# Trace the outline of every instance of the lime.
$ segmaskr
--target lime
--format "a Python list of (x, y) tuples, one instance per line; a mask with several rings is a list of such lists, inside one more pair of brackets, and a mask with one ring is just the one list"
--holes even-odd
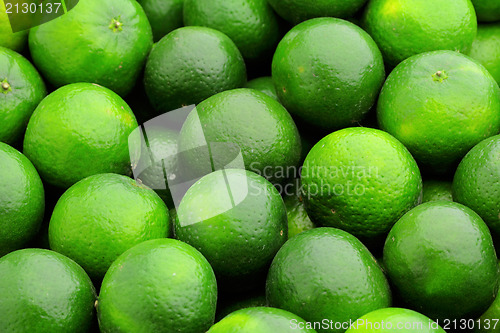
[(486, 311), (480, 318), (476, 320), (475, 326), (475, 332), (492, 332), (490, 333), (498, 332), (498, 328), (499, 328), (498, 324), (500, 316), (500, 297), (497, 293), (495, 300)]
[(0, 331), (13, 333), (38, 332), (64, 333), (69, 332), (88, 332), (94, 315), (95, 290), (90, 279), (83, 269), (72, 260), (58, 253), (52, 251), (39, 249), (25, 249), (10, 253), (0, 259), (0, 313)]
[(97, 307), (100, 328), (102, 332), (164, 332), (197, 333), (205, 332), (213, 324), (217, 297), (217, 285), (213, 271), (206, 259), (192, 247), (179, 241), (170, 239), (157, 239), (144, 242), (135, 246), (124, 253), (114, 262), (106, 274), (102, 284)]
[(311, 220), (322, 225), (336, 227), (349, 232), (365, 241), (372, 243), (385, 235), (396, 221), (405, 213), (419, 203), (422, 186), (422, 182), (418, 166), (406, 148), (389, 134), (375, 129), (356, 127), (337, 131), (325, 137), (314, 146), (307, 156), (302, 169), (302, 187), (305, 206)]
[(380, 127), (394, 136), (404, 144), (423, 168), (435, 174), (442, 174), (452, 170), (469, 149), (482, 140), (500, 132), (500, 96), (496, 82), (486, 69), (468, 57), (452, 51), (435, 51), (414, 56), (401, 63), (391, 73), (385, 83), (378, 101), (377, 114)]
[(278, 332), (283, 333), (287, 332), (291, 333), (295, 332), (300, 333), (315, 333), (316, 331), (310, 328), (306, 328), (307, 324), (303, 319), (287, 311), (280, 309), (268, 307), (251, 307), (235, 311), (230, 314), (209, 329), (206, 333), (252, 333), (256, 332), (263, 333), (273, 333)]
[(307, 0), (268, 0), (270, 4), (276, 11), (279, 15), (288, 21), (296, 24), (297, 23), (310, 19), (320, 17), (330, 17), (349, 18), (355, 14), (365, 4), (367, 0), (317, 0), (312, 2)]
[(97, 280), (102, 278), (113, 261), (121, 254), (133, 246), (146, 240), (166, 237), (169, 231), (169, 216), (166, 206), (158, 195), (150, 189), (125, 176), (114, 174), (100, 174), (86, 178), (72, 186), (61, 196), (51, 216), (49, 227), (49, 240), (51, 249), (66, 255), (74, 260), (82, 266), (92, 278)]
[(103, 2), (98, 0), (80, 0), (72, 10), (58, 18), (31, 29), (29, 36), (29, 45), (33, 61), (44, 77), (52, 84), (57, 87), (70, 83), (87, 82), (100, 84), (123, 96), (130, 92), (140, 72), (153, 43), (153, 39), (151, 29), (145, 13), (137, 1), (131, 0), (111, 0)]
[(329, 328), (317, 328), (317, 332), (344, 332), (349, 326), (349, 320), (354, 320), (371, 311), (390, 306), (391, 300), (391, 295), (388, 283), (382, 271), (373, 257), (364, 245), (353, 236), (341, 230), (333, 228), (316, 228), (302, 233), (292, 238), (284, 244), (275, 257), (269, 270), (266, 287), (266, 295), (270, 306), (277, 307), (292, 312), (310, 322), (320, 322), (327, 320)]
[(374, 104), (385, 77), (382, 55), (369, 35), (360, 28), (347, 21), (331, 18), (318, 18), (301, 23), (288, 32), (278, 46), (272, 62), (272, 75), (279, 99), (292, 114), (309, 123), (325, 129), (336, 129), (348, 126), (360, 120)]
[(16, 143), (22, 138), (29, 119), (36, 107), (45, 96), (47, 92), (43, 80), (37, 71), (29, 61), (19, 54), (9, 49), (0, 46), (0, 123), (3, 125), (0, 128), (0, 141), (10, 144)]
[(415, 311), (401, 308), (386, 308), (373, 311), (357, 319), (354, 325), (349, 328), (345, 333), (352, 333), (356, 332), (365, 333), (389, 333), (393, 332), (418, 333), (446, 333), (438, 324), (427, 317)]
[(453, 201), (452, 196), (452, 183), (448, 181), (438, 180), (423, 180), (423, 192), (422, 203), (432, 201), (437, 201), (442, 200), (449, 201)]
[(238, 169), (227, 169), (213, 172), (205, 176), (192, 185), (183, 197), (177, 210), (177, 217), (175, 221), (175, 234), (177, 238), (195, 247), (205, 256), (212, 266), (220, 281), (229, 281), (238, 289), (246, 283), (240, 282), (250, 280), (264, 271), (278, 250), (287, 239), (287, 220), (285, 207), (282, 198), (273, 185), (260, 176), (252, 172)]
[(363, 20), (363, 26), (372, 37), (380, 48), (387, 64), (393, 67), (409, 57), (424, 52), (439, 50), (452, 50), (467, 54), (471, 47), (477, 31), (477, 24), (475, 12), (470, 0), (373, 0), (368, 3)]
[(304, 203), (303, 195), (300, 187), (300, 183), (298, 179), (289, 185), (284, 188), (283, 198), (285, 205), (287, 213), (288, 225), (288, 237), (289, 239), (302, 232), (311, 229), (315, 227), (315, 225), (311, 220), (308, 215), (305, 208)]
[(471, 0), (474, 7), (477, 15), (478, 21), (486, 22), (499, 21), (500, 19), (500, 3), (496, 0)]
[(500, 134), (482, 141), (478, 144), (463, 158), (456, 171), (453, 181), (453, 199), (458, 202), (463, 204), (472, 209), (481, 216), (484, 221), (494, 233), (500, 235)]
[(152, 161), (151, 165), (135, 177), (145, 185), (155, 190), (169, 208), (173, 208), (174, 205), (171, 193), (168, 187), (168, 176), (166, 172), (173, 172), (178, 169), (178, 132), (158, 125), (152, 124), (152, 126), (144, 126), (148, 129), (146, 133), (147, 139), (146, 146), (148, 150), (144, 153), (148, 154), (147, 160), (150, 161), (150, 156), (159, 157), (162, 159)]
[(264, 93), (278, 101), (277, 93), (273, 82), (272, 77), (268, 76), (264, 77), (260, 77), (249, 81), (245, 84), (245, 88), (248, 88), (257, 90)]
[(44, 214), (44, 189), (40, 178), (32, 163), (23, 155), (13, 148), (4, 143), (0, 143), (0, 179), (2, 180), (0, 188), (0, 257), (7, 253), (20, 248), (26, 244), (37, 232), (40, 227)]
[(280, 39), (280, 32), (277, 18), (266, 0), (240, 0), (236, 1), (218, 0), (184, 0), (184, 23), (188, 26), (206, 26), (221, 31), (231, 38), (237, 46), (244, 58), (250, 60), (257, 60), (265, 56), (271, 55)]
[(149, 57), (145, 68), (144, 81), (146, 92), (156, 110), (163, 113), (185, 106), (196, 104), (213, 95), (222, 91), (237, 88), (243, 86), (246, 80), (246, 71), (243, 59), (236, 46), (229, 37), (218, 31), (203, 27), (184, 27), (171, 32), (156, 44)]
[(13, 33), (10, 24), (8, 15), (6, 12), (6, 8), (3, 0), (0, 0), (0, 47), (5, 47), (13, 50), (17, 52), (22, 52), (27, 44), (28, 36), (28, 30)]
[(138, 0), (145, 12), (151, 25), (154, 39), (155, 42), (159, 41), (163, 36), (176, 29), (183, 26), (183, 6), (184, 0)]
[[(285, 108), (278, 102), (265, 94), (255, 90), (243, 88), (228, 91), (217, 94), (199, 104), (189, 115), (181, 130), (179, 141), (179, 150), (183, 152), (182, 159), (187, 167), (194, 170), (194, 174), (199, 174), (210, 160), (220, 163), (224, 161), (231, 161), (241, 152), (245, 168), (259, 174), (274, 183), (282, 183), (289, 178), (291, 171), (295, 170), (299, 162), (301, 150), (300, 135), (292, 118)], [(201, 153), (199, 147), (208, 144), (210, 148)]]
[(216, 316), (216, 323), (222, 319), (233, 312), (242, 309), (254, 307), (263, 307), (267, 306), (264, 287), (261, 292), (260, 288), (257, 292), (253, 291), (249, 293), (244, 293), (242, 294), (238, 293), (234, 295), (232, 294), (229, 295), (225, 294), (222, 295), (228, 297), (225, 299), (219, 297), (218, 302)]
[(128, 136), (138, 126), (135, 117), (128, 105), (117, 95), (108, 89), (94, 84), (84, 83), (78, 83), (65, 86), (48, 95), (37, 107), (28, 124), (24, 141), (24, 153), (33, 163), (44, 180), (53, 185), (65, 188), (86, 177), (94, 174), (110, 172), (125, 174), (130, 174), (131, 170), (128, 146)]
[(471, 49), (470, 56), (481, 63), (489, 72), (494, 77), (498, 84), (500, 84), (500, 23), (495, 24), (483, 24), (479, 25), (476, 37)]
[(394, 225), (387, 238), (384, 248), (383, 261), (389, 278), (402, 300), (412, 308), (433, 319), (442, 320), (446, 319), (451, 320), (465, 318), (475, 319), (485, 311), (495, 298), (498, 289), (499, 267), (491, 235), (486, 225), (477, 214), (470, 209), (458, 203), (442, 201), (423, 203), (407, 213)]

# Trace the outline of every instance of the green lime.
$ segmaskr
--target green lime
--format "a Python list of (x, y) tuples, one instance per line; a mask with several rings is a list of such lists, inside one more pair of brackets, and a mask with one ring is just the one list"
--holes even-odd
[[(189, 115), (181, 130), (179, 141), (179, 149), (183, 154), (181, 159), (196, 174), (204, 171), (208, 160), (212, 160), (216, 163), (231, 161), (241, 152), (245, 168), (264, 177), (273, 183), (282, 183), (288, 179), (293, 170), (297, 168), (300, 159), (301, 145), (299, 133), (293, 119), (287, 111), (280, 103), (263, 93), (252, 89), (243, 88), (223, 92), (213, 96), (199, 104)], [(200, 152), (200, 147), (208, 144), (210, 148)]]
[(442, 200), (449, 201), (453, 201), (452, 196), (452, 183), (448, 181), (434, 180), (423, 180), (423, 190), (422, 203), (432, 201), (437, 201)]
[(438, 324), (427, 317), (415, 311), (401, 308), (386, 308), (382, 309), (376, 310), (364, 315), (356, 320), (353, 326), (351, 326), (345, 333), (353, 333), (357, 332), (362, 333), (398, 333), (402, 332), (409, 333), (446, 333)]
[(374, 103), (385, 78), (385, 74), (382, 56), (377, 46), (370, 36), (360, 28), (350, 22), (333, 18), (318, 18), (301, 23), (288, 32), (278, 46), (272, 62), (272, 75), (279, 99), (292, 114), (313, 125), (326, 129), (336, 129), (349, 126), (362, 119)]
[(500, 292), (496, 296), (495, 300), (486, 311), (480, 318), (476, 320), (474, 327), (476, 332), (480, 333), (484, 333), (489, 332), (494, 333), (498, 332), (499, 328), (500, 328), (499, 324), (500, 314)]
[(151, 165), (135, 177), (145, 185), (155, 190), (169, 208), (173, 208), (174, 205), (171, 193), (168, 187), (168, 176), (165, 172), (173, 172), (178, 169), (178, 132), (158, 125), (152, 124), (152, 126), (145, 126), (147, 139), (146, 145), (147, 151), (143, 152), (147, 154), (147, 161), (150, 161), (150, 156), (159, 158), (151, 163)]
[(169, 231), (169, 217), (167, 208), (159, 196), (153, 191), (128, 177), (115, 174), (100, 174), (85, 178), (68, 189), (60, 198), (52, 214), (49, 225), (49, 240), (51, 249), (68, 256), (81, 265), (93, 279), (101, 279), (109, 267), (118, 256), (135, 245), (147, 240), (166, 237)]
[(484, 67), (468, 57), (452, 51), (436, 51), (416, 55), (404, 61), (392, 71), (385, 83), (378, 101), (377, 114), (380, 127), (394, 136), (405, 145), (422, 167), (435, 174), (442, 174), (451, 171), (470, 148), (482, 140), (500, 132), (500, 96), (497, 83)]
[(134, 86), (153, 43), (152, 31), (145, 13), (139, 3), (133, 0), (109, 0), (104, 2), (99, 0), (80, 0), (74, 8), (62, 16), (31, 29), (29, 36), (29, 46), (34, 63), (48, 81), (55, 86), (59, 87), (70, 83), (85, 82), (96, 83), (104, 86), (123, 96), (129, 93)]
[[(11, 28), (8, 15), (6, 12), (6, 8), (3, 0), (0, 0), (0, 47), (5, 47), (13, 50), (17, 52), (22, 52), (27, 44), (28, 38), (28, 30), (13, 33)], [(11, 4), (14, 2), (10, 2)]]
[(253, 333), (257, 332), (262, 333), (274, 333), (278, 332), (283, 333), (287, 332), (308, 333), (317, 333), (312, 329), (306, 328), (307, 324), (303, 319), (290, 312), (281, 309), (268, 307), (250, 307), (235, 311), (210, 328), (206, 333)]
[(284, 190), (282, 194), (286, 209), (287, 213), (288, 225), (288, 239), (289, 239), (304, 231), (314, 228), (315, 224), (311, 220), (308, 215), (305, 208), (303, 196), (300, 185), (300, 181), (297, 179), (293, 182), (284, 187)]
[(188, 26), (206, 26), (220, 31), (224, 33), (232, 39), (245, 59), (252, 60), (258, 60), (265, 56), (270, 56), (278, 43), (281, 36), (277, 19), (273, 11), (266, 0), (241, 0), (237, 1), (217, 0), (184, 0), (184, 23)]
[(390, 306), (391, 300), (391, 294), (388, 283), (382, 271), (374, 258), (363, 244), (353, 236), (339, 229), (331, 228), (316, 228), (304, 232), (288, 240), (279, 251), (275, 257), (269, 270), (266, 287), (266, 295), (269, 305), (289, 311), (310, 322), (320, 322), (327, 320), (328, 328), (323, 327), (317, 328), (317, 332), (344, 332), (349, 326), (349, 321), (354, 320), (371, 311)]
[(94, 316), (94, 303), (96, 299), (95, 290), (90, 279), (83, 269), (72, 260), (56, 252), (40, 249), (23, 249), (9, 254), (0, 258), (0, 314), (0, 331), (12, 333), (39, 332), (64, 333), (69, 332), (88, 332)]
[[(234, 295), (230, 294), (230, 299), (223, 299), (219, 298), (218, 301), (216, 316), (216, 323), (222, 319), (233, 312), (242, 309), (254, 307), (266, 307), (267, 304), (264, 287), (262, 292), (254, 292), (241, 294), (239, 293)], [(223, 294), (223, 296), (227, 296), (227, 294)]]
[(363, 27), (373, 38), (382, 51), (386, 63), (393, 67), (397, 65), (402, 61), (416, 54), (438, 50), (452, 50), (468, 54), (475, 37), (477, 29), (477, 24), (475, 12), (470, 0), (373, 0), (368, 3), (363, 20)]
[(276, 11), (279, 15), (288, 21), (296, 24), (297, 23), (310, 19), (320, 17), (328, 17), (349, 18), (355, 14), (365, 4), (367, 0), (317, 0), (313, 1), (303, 0), (268, 0), (270, 4)]
[(47, 93), (44, 82), (38, 72), (29, 61), (19, 54), (9, 49), (0, 46), (0, 122), (2, 125), (0, 128), (0, 141), (10, 144), (16, 143), (23, 137), (28, 121), (34, 110)]
[(116, 94), (110, 90), (95, 84), (83, 83), (78, 83), (65, 86), (48, 95), (38, 106), (34, 112), (28, 124), (24, 141), (24, 152), (40, 173), (41, 177), (50, 184), (63, 188), (67, 188), (76, 182), (90, 175), (109, 172), (124, 174), (131, 174), (131, 169), (128, 145), (129, 134), (138, 126), (134, 115), (126, 103)]
[(479, 25), (476, 37), (471, 49), (470, 56), (481, 63), (495, 79), (500, 86), (500, 23), (496, 24), (483, 24)]
[(135, 246), (124, 253), (114, 262), (106, 274), (102, 284), (97, 307), (100, 328), (102, 333), (111, 332), (161, 332), (200, 333), (205, 332), (213, 324), (214, 320), (217, 297), (217, 283), (212, 269), (206, 259), (196, 250), (192, 247), (179, 241), (170, 239), (157, 239), (144, 242)]
[(260, 77), (249, 81), (245, 84), (245, 88), (247, 88), (254, 89), (266, 94), (267, 95), (278, 101), (277, 93), (273, 82), (272, 77), (268, 76), (264, 77)]
[(405, 213), (419, 203), (422, 186), (422, 181), (417, 164), (405, 147), (392, 136), (380, 130), (358, 127), (337, 131), (325, 137), (314, 146), (307, 156), (302, 169), (302, 187), (305, 206), (311, 220), (322, 225), (336, 227), (351, 233), (365, 241), (373, 242), (385, 236), (395, 222)]
[(458, 202), (472, 209), (481, 216), (484, 221), (494, 233), (500, 234), (500, 135), (496, 135), (481, 142), (468, 152), (459, 165), (456, 171), (453, 181), (453, 199)]
[(167, 112), (181, 107), (199, 103), (209, 97), (222, 91), (242, 87), (246, 81), (246, 71), (243, 59), (236, 46), (229, 37), (218, 31), (203, 27), (184, 27), (171, 32), (157, 43), (150, 54), (145, 68), (144, 83), (147, 95), (155, 108), (160, 112)]
[(278, 250), (287, 239), (287, 218), (284, 203), (279, 193), (273, 185), (262, 177), (252, 172), (239, 169), (227, 169), (213, 172), (205, 176), (192, 185), (183, 197), (177, 210), (177, 217), (174, 224), (176, 238), (197, 248), (209, 261), (218, 277), (222, 280), (234, 282), (250, 280), (264, 271)]
[(154, 39), (155, 42), (159, 41), (165, 35), (174, 30), (183, 26), (183, 6), (184, 0), (138, 0), (145, 12), (151, 25)]
[(25, 245), (39, 230), (44, 214), (45, 203), (44, 200), (44, 190), (42, 182), (36, 170), (33, 165), (26, 157), (16, 150), (4, 143), (0, 143), (0, 179), (2, 180), (0, 188), (0, 257)]
[(498, 291), (499, 267), (491, 235), (486, 225), (474, 211), (458, 203), (443, 201), (434, 201), (417, 206), (402, 217), (394, 226), (388, 236), (384, 247), (383, 260), (389, 278), (404, 303), (413, 309), (441, 322), (445, 319), (451, 320), (465, 318), (475, 319), (484, 312), (493, 301)]
[(473, 4), (477, 15), (478, 21), (487, 22), (500, 21), (500, 3), (496, 0), (472, 0), (472, 4)]

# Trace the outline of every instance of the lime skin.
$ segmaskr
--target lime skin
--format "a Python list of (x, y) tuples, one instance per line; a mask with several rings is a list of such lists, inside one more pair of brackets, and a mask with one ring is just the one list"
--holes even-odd
[(45, 203), (44, 188), (41, 179), (32, 163), (23, 155), (18, 151), (6, 144), (0, 142), (0, 179), (2, 180), (0, 188), (0, 257), (14, 250), (16, 250), (24, 246), (35, 236), (39, 229), (44, 215)]
[(183, 11), (184, 0), (138, 0), (145, 12), (151, 25), (154, 39), (154, 42), (158, 42), (165, 35), (174, 30), (183, 26), (183, 19), (182, 15)]
[(58, 89), (49, 95), (38, 105), (29, 121), (23, 144), (23, 152), (33, 163), (39, 172), (43, 180), (52, 185), (63, 188), (67, 188), (78, 181), (90, 175), (109, 172), (131, 175), (131, 166), (128, 145), (129, 134), (137, 127), (137, 122), (132, 111), (124, 101), (116, 94), (110, 90), (99, 85), (87, 83), (77, 83), (68, 85)]
[(354, 127), (336, 131), (319, 141), (310, 151), (305, 160), (301, 176), (303, 197), (306, 210), (312, 221), (320, 225), (339, 228), (353, 234), (371, 247), (382, 242), (392, 226), (402, 215), (419, 203), (422, 187), (422, 181), (417, 164), (406, 148), (392, 136), (380, 130), (358, 127)]
[(17, 52), (22, 52), (27, 45), (28, 37), (28, 30), (21, 31), (14, 33), (12, 31), (5, 5), (3, 0), (0, 0), (0, 47), (5, 47)]
[(452, 184), (450, 181), (440, 180), (423, 180), (423, 190), (422, 203), (432, 201), (437, 201), (442, 200), (449, 201), (453, 201), (452, 196)]
[(500, 235), (500, 185), (499, 181), (500, 177), (500, 135), (497, 135), (482, 141), (469, 151), (460, 163), (455, 173), (452, 190), (454, 201), (461, 203), (472, 209), (481, 216), (484, 221), (496, 236)]
[[(212, 160), (216, 163), (231, 162), (240, 152), (242, 157), (245, 168), (264, 177), (274, 184), (281, 184), (289, 179), (290, 170), (296, 170), (300, 160), (301, 148), (300, 135), (293, 119), (284, 107), (277, 101), (265, 94), (253, 89), (242, 88), (222, 92), (207, 99), (192, 110), (182, 127), (179, 140), (179, 151), (182, 152), (181, 163), (194, 174), (203, 174), (208, 161)], [(206, 149), (202, 154), (198, 148), (209, 144), (211, 149)], [(237, 168), (243, 167), (243, 165), (231, 165)]]
[(223, 91), (242, 87), (246, 81), (246, 69), (244, 61), (238, 49), (231, 39), (221, 32), (210, 28), (193, 26), (180, 28), (170, 33), (159, 41), (155, 46), (149, 56), (146, 64), (144, 76), (144, 84), (147, 95), (156, 111), (163, 113), (194, 104), (198, 104), (211, 96)]
[(22, 138), (30, 117), (37, 106), (47, 94), (46, 88), (42, 78), (35, 68), (29, 61), (19, 54), (9, 49), (0, 46), (0, 122), (2, 125), (0, 128), (0, 142), (4, 142), (8, 144), (17, 144)]
[(51, 249), (68, 256), (80, 264), (95, 281), (100, 281), (109, 267), (117, 257), (130, 248), (137, 244), (147, 240), (166, 237), (170, 230), (168, 209), (160, 197), (152, 190), (128, 177), (115, 174), (98, 174), (86, 178), (70, 187), (59, 199), (50, 218), (49, 229), (49, 241)]
[(474, 7), (477, 15), (478, 21), (483, 22), (491, 22), (500, 21), (500, 3), (495, 0), (471, 0)]
[(267, 0), (239, 0), (235, 1), (219, 0), (184, 0), (184, 24), (187, 26), (204, 26), (215, 29), (222, 32), (232, 39), (246, 60), (255, 64), (261, 64), (266, 58), (271, 56), (275, 49), (281, 36), (279, 22), (275, 13), (269, 5)]
[(480, 24), (478, 27), (478, 31), (470, 52), (470, 56), (482, 64), (495, 79), (498, 84), (500, 84), (500, 23), (492, 23), (490, 24)]
[(193, 246), (205, 256), (212, 266), (221, 284), (229, 290), (245, 290), (251, 287), (266, 270), (274, 255), (287, 239), (287, 218), (284, 203), (279, 193), (273, 185), (264, 178), (252, 172), (239, 169), (226, 169), (216, 171), (201, 178), (190, 188), (182, 199), (177, 211), (177, 215), (174, 224), (176, 238)]
[(174, 174), (178, 167), (178, 132), (159, 126), (147, 126), (147, 143), (147, 150), (141, 151), (138, 161), (133, 161), (133, 165), (137, 166), (142, 163), (141, 158), (149, 162), (151, 155), (164, 158), (152, 162), (150, 166), (140, 173), (135, 175), (137, 179), (145, 185), (155, 190), (169, 208), (174, 209), (174, 204), (172, 195), (168, 186), (169, 172)]
[(109, 0), (104, 2), (97, 0), (80, 0), (76, 6), (65, 14), (55, 19), (31, 29), (29, 35), (29, 47), (34, 63), (48, 82), (57, 87), (72, 83), (83, 82), (96, 83), (104, 86), (123, 96), (127, 95), (133, 88), (140, 73), (153, 44), (153, 38), (151, 28), (146, 15), (138, 2), (133, 0)]
[(417, 206), (402, 217), (391, 230), (384, 246), (383, 261), (388, 276), (397, 294), (407, 306), (435, 320), (474, 319), (481, 315), (493, 301), (497, 293), (500, 269), (489, 229), (480, 217), (472, 210), (458, 203), (443, 201), (434, 201)]
[(164, 332), (197, 333), (206, 332), (214, 321), (217, 298), (217, 284), (213, 270), (205, 258), (197, 250), (185, 243), (171, 239), (157, 239), (144, 242), (135, 246), (124, 253), (113, 263), (103, 280), (97, 306), (100, 330), (104, 333), (113, 332)]
[(493, 333), (498, 331), (497, 327), (498, 323), (498, 319), (500, 318), (500, 298), (497, 293), (497, 296), (486, 312), (481, 315), (478, 320), (478, 325), (475, 326), (474, 332), (481, 333)]
[(249, 81), (245, 84), (245, 88), (248, 88), (257, 90), (264, 93), (269, 96), (278, 101), (279, 101), (275, 87), (273, 82), (272, 77), (268, 76), (266, 77), (260, 77)]
[(350, 126), (363, 118), (375, 102), (385, 77), (382, 55), (372, 38), (359, 27), (347, 21), (333, 18), (318, 18), (301, 23), (290, 30), (280, 42), (272, 60), (272, 76), (279, 100), (291, 114), (308, 123), (325, 130), (333, 130)]
[(367, 313), (374, 310), (391, 306), (391, 292), (384, 274), (375, 259), (364, 245), (352, 235), (339, 229), (322, 227), (309, 230), (299, 234), (287, 241), (275, 256), (268, 273), (266, 287), (266, 297), (270, 306), (280, 308), (291, 312), (310, 322), (321, 321), (325, 319), (334, 323), (344, 324), (343, 329), (339, 327), (323, 328), (317, 329), (318, 332), (343, 332), (348, 328), (349, 320), (354, 320)]
[(373, 38), (382, 51), (385, 61), (389, 67), (394, 67), (404, 60), (416, 54), (438, 50), (448, 50), (457, 51), (464, 54), (468, 54), (475, 37), (477, 29), (477, 22), (475, 12), (470, 0), (370, 0), (366, 8), (363, 17), (362, 26)]
[(364, 315), (356, 320), (355, 325), (351, 326), (345, 333), (397, 333), (401, 332), (410, 333), (445, 333), (445, 331), (435, 322), (429, 318), (419, 313), (412, 310), (400, 308), (386, 308), (373, 311)]
[(484, 139), (500, 133), (500, 96), (497, 83), (484, 67), (472, 59), (457, 52), (443, 50), (419, 54), (404, 61), (393, 70), (385, 82), (378, 100), (377, 115), (380, 128), (394, 136), (405, 145), (425, 172), (434, 175), (441, 175), (452, 172), (466, 153), (475, 145)]
[(309, 19), (321, 17), (351, 18), (366, 2), (366, 0), (316, 0), (312, 2), (307, 0), (268, 0), (271, 5), (281, 17), (292, 23), (296, 24)]
[(238, 310), (230, 314), (209, 329), (206, 333), (227, 333), (231, 332), (246, 333), (252, 333), (256, 332), (263, 333), (286, 332), (311, 333), (316, 333), (316, 331), (306, 327), (307, 323), (301, 318), (287, 311), (281, 309), (268, 307), (250, 307), (244, 309)]
[(12, 252), (0, 258), (0, 313), (0, 331), (13, 333), (38, 332), (64, 333), (68, 332), (83, 333), (89, 332), (94, 316), (94, 303), (96, 299), (96, 292), (89, 277), (82, 268), (72, 260), (58, 253), (42, 249), (24, 249)]

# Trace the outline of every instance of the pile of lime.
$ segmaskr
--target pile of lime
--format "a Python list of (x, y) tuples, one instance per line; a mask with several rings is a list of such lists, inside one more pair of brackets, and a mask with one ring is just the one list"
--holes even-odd
[(118, 332), (125, 333), (393, 333), (500, 332), (500, 266), (496, 251), (500, 245), (500, 0), (67, 0), (57, 3), (36, 0), (0, 1), (0, 333)]

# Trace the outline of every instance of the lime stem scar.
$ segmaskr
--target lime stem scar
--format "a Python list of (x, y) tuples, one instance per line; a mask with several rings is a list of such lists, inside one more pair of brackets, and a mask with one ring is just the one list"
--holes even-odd
[(441, 82), (442, 82), (448, 78), (447, 73), (443, 71), (439, 70), (432, 75), (434, 81)]
[(8, 82), (3, 82), (1, 83), (2, 89), (6, 91), (10, 89), (11, 86), (10, 85)]
[(110, 23), (109, 28), (114, 31), (112, 32), (122, 31), (123, 29), (122, 30), (123, 23), (120, 22), (120, 17), (116, 18), (117, 19), (113, 18)]

